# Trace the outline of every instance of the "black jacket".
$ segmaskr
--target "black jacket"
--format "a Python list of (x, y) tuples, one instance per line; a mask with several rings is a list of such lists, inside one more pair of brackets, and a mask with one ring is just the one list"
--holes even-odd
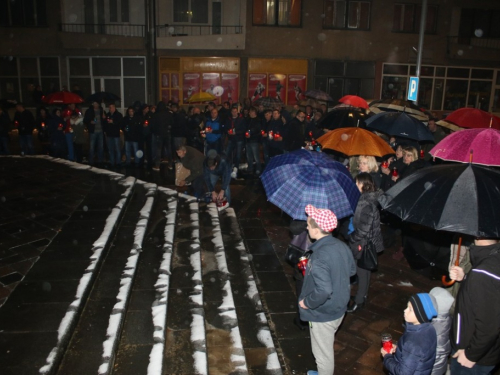
[(106, 120), (102, 118), (104, 112), (102, 108), (100, 106), (97, 114), (96, 112), (92, 106), (86, 110), (83, 121), (88, 130), (90, 134), (93, 134), (95, 129), (95, 124), (90, 123), (95, 120), (94, 119), (98, 117), (101, 118), (101, 124), (103, 128), (103, 132), (106, 124)]
[(360, 254), (358, 246), (362, 248), (371, 240), (372, 240), (378, 253), (384, 250), (383, 242), (380, 225), (380, 213), (378, 207), (378, 199), (382, 193), (381, 189), (374, 192), (368, 192), (362, 193), (358, 201), (356, 209), (353, 218), (353, 223), (354, 231), (349, 237), (349, 245), (354, 256), (357, 260), (359, 258)]
[(16, 111), (14, 118), (14, 123), (15, 123), (20, 135), (32, 135), (33, 131), (35, 127), (35, 119), (33, 115), (30, 111), (25, 109), (23, 112)]
[(247, 138), (247, 142), (255, 143), (260, 141), (262, 137), (261, 131), (262, 129), (262, 122), (260, 118), (259, 117), (251, 118), (249, 117), (247, 120), (247, 132), (248, 130), (250, 136)]
[(172, 127), (171, 132), (172, 137), (187, 137), (188, 133), (187, 128), (187, 121), (185, 113), (183, 111), (181, 112), (178, 111), (173, 113), (173, 123)]
[(240, 142), (245, 140), (246, 125), (245, 121), (242, 116), (238, 115), (239, 116), (235, 119), (230, 116), (227, 120), (225, 128), (226, 128), (229, 140), (233, 142)]
[(123, 118), (122, 124), (122, 128), (124, 135), (125, 141), (132, 142), (140, 142), (142, 139), (142, 125), (140, 117), (136, 116), (131, 117), (127, 116)]
[(160, 102), (157, 107), (157, 109), (154, 115), (151, 120), (151, 130), (154, 136), (158, 136), (162, 138), (166, 138), (170, 137), (173, 123), (173, 118), (172, 114), (166, 107), (165, 102)]
[(452, 331), (452, 345), (454, 350), (465, 349), (465, 354), (468, 359), (481, 365), (490, 366), (500, 363), (500, 244), (485, 246), (479, 246), (471, 245), (470, 250), (471, 262), (473, 267), (462, 282), (457, 296)]
[(2, 111), (0, 115), (0, 137), (9, 137), (9, 133), (11, 129), (11, 122), (8, 114), (7, 113)]
[[(123, 116), (120, 112), (116, 111), (114, 113), (108, 112), (107, 116), (107, 121), (105, 125), (104, 130), (107, 136), (112, 137), (120, 137), (120, 134), (121, 124), (123, 120)], [(108, 121), (112, 120), (113, 122), (111, 123)]]
[(285, 136), (283, 137), (284, 145), (284, 149), (287, 151), (294, 151), (300, 149), (304, 144), (303, 124), (295, 117), (291, 122), (287, 123), (284, 128), (285, 130)]

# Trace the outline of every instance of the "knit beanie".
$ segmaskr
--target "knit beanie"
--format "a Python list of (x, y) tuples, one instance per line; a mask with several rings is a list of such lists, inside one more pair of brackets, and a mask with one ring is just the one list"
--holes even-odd
[(431, 299), (428, 293), (419, 293), (411, 296), (409, 301), (413, 308), (416, 317), (419, 323), (424, 323), (428, 322), (438, 315), (434, 307)]

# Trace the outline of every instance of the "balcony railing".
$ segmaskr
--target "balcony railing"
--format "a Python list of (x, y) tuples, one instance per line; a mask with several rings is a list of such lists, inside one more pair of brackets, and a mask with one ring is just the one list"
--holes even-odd
[(64, 32), (77, 33), (96, 34), (115, 35), (124, 36), (145, 37), (145, 25), (135, 24), (87, 24), (65, 23), (60, 23), (60, 31)]
[(450, 47), (454, 45), (463, 45), (477, 47), (493, 49), (500, 49), (500, 38), (482, 38), (470, 37), (452, 36), (448, 36), (448, 51), (450, 51)]
[(243, 34), (243, 26), (237, 25), (205, 25), (183, 24), (177, 24), (173, 25), (165, 25), (157, 26), (157, 37), (165, 37), (188, 36), (197, 36), (218, 35), (239, 34)]

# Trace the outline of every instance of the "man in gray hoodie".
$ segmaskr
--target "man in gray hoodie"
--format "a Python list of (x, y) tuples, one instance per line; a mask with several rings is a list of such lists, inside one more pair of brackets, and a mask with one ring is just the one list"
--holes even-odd
[(434, 287), (429, 293), (430, 297), (437, 312), (437, 317), (433, 318), (431, 322), (435, 329), (437, 336), (436, 358), (431, 375), (441, 375), (446, 374), (448, 358), (451, 351), (450, 334), (452, 323), (452, 319), (450, 313), (450, 309), (454, 301), (453, 297), (446, 289), (439, 287)]

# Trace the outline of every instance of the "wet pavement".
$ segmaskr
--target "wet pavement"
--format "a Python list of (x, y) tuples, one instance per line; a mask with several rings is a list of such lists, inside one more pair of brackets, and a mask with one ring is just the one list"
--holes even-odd
[[(6, 374), (35, 373), (43, 366), (56, 341), (62, 342), (58, 374), (74, 373), (76, 367), (86, 373), (94, 373), (101, 362), (114, 364), (114, 372), (122, 374), (145, 373), (151, 351), (158, 343), (165, 344), (163, 374), (194, 374), (197, 363), (193, 351), (206, 357), (208, 374), (244, 373), (255, 374), (302, 374), (315, 367), (311, 352), (308, 331), (301, 331), (292, 323), (296, 313), (296, 300), (293, 271), (282, 259), (290, 239), (288, 217), (267, 201), (260, 181), (249, 176), (232, 183), (232, 209), (222, 212), (216, 220), (207, 205), (194, 206), (183, 197), (177, 198), (175, 240), (171, 245), (162, 237), (165, 212), (171, 209), (172, 196), (158, 199), (148, 213), (147, 229), (141, 246), (136, 244), (137, 229), (148, 197), (147, 185), (137, 183), (110, 234), (113, 238), (103, 245), (102, 265), (98, 264), (100, 273), (90, 277), (94, 288), (83, 294), (80, 316), (70, 328), (67, 340), (61, 339), (61, 320), (74, 298), (80, 277), (88, 271), (88, 260), (113, 208), (126, 195), (127, 187), (119, 174), (108, 175), (85, 169), (79, 170), (49, 160), (33, 158), (0, 158), (0, 306), (0, 366)], [(389, 331), (397, 341), (403, 331), (403, 310), (411, 293), (428, 291), (440, 283), (410, 269), (405, 260), (397, 261), (390, 256), (400, 244), (396, 243), (379, 257), (379, 270), (373, 274), (367, 304), (362, 310), (346, 316), (335, 340), (336, 374), (382, 374), (383, 370), (380, 355), (380, 333)], [(118, 277), (134, 269), (133, 283), (124, 309), (114, 353), (111, 357), (102, 357), (102, 343), (109, 335), (108, 317), (116, 312), (116, 296), (107, 292), (124, 284)], [(159, 277), (163, 273), (170, 277), (165, 340), (151, 339), (159, 327), (151, 322), (151, 306), (158, 305)], [(118, 171), (162, 187), (173, 188), (173, 172), (163, 165), (161, 171), (125, 170)], [(204, 336), (202, 340), (189, 341), (196, 313), (204, 317)], [(130, 255), (121, 250), (137, 248), (141, 254), (136, 267), (130, 267)], [(156, 265), (171, 252), (171, 269), (165, 270)], [(198, 295), (199, 285), (203, 286), (203, 305), (197, 305)], [(197, 255), (202, 268), (197, 282), (195, 262)], [(272, 338), (270, 347), (262, 338), (266, 333)], [(273, 358), (279, 359), (278, 365), (273, 367)], [(251, 294), (253, 284), (259, 293)], [(196, 255), (197, 244), (201, 245), (201, 251)], [(233, 304), (227, 304), (228, 294)]]

